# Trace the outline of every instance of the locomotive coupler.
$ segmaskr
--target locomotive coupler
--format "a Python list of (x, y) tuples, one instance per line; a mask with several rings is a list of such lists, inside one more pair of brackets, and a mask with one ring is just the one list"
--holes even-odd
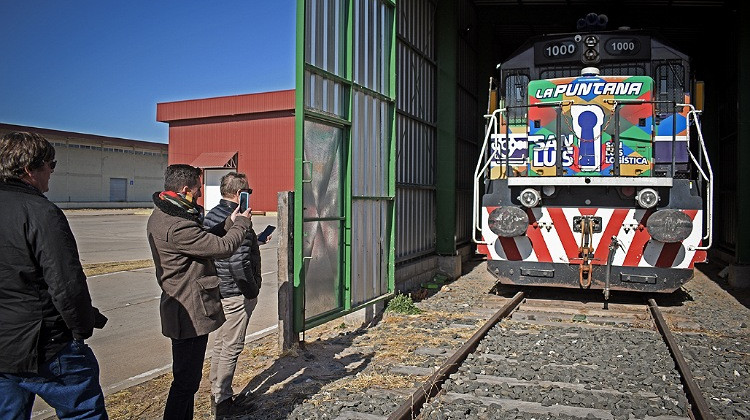
[(593, 224), (593, 219), (589, 216), (585, 216), (580, 219), (581, 243), (579, 250), (582, 260), (579, 270), (579, 285), (583, 288), (587, 288), (591, 287), (593, 267), (592, 269), (592, 263), (594, 251), (592, 244)]
[(610, 284), (612, 264), (614, 256), (618, 247), (622, 246), (615, 235), (611, 237), (611, 242), (608, 248), (609, 250), (607, 261), (605, 276), (605, 284), (603, 292), (604, 296), (604, 310), (608, 309), (608, 303), (610, 292)]

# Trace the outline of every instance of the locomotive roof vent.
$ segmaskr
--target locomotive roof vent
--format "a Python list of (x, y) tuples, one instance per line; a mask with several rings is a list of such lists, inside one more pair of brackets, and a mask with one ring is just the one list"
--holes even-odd
[(595, 67), (585, 67), (587, 68), (583, 68), (581, 72), (581, 76), (598, 76), (600, 73), (599, 69)]

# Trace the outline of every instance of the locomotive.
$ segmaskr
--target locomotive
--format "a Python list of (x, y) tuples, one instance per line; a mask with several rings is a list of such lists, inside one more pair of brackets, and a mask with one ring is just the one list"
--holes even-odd
[[(611, 290), (670, 293), (692, 278), (695, 263), (705, 262), (711, 241), (713, 192), (713, 175), (700, 127), (700, 110), (691, 102), (702, 95), (702, 84), (692, 78), (689, 57), (652, 33), (624, 28), (609, 31), (585, 27), (578, 33), (539, 36), (530, 40), (499, 66), (499, 80), (490, 79), (490, 97), (484, 141), (474, 174), (473, 238), (478, 252), (486, 255), (488, 270), (504, 284), (591, 289), (602, 289), (607, 300)], [(594, 23), (607, 20), (602, 14), (586, 17)]]

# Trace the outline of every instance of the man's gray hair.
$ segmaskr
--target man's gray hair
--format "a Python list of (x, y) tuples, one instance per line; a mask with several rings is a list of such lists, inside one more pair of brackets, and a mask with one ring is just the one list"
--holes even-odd
[(226, 198), (233, 196), (241, 189), (248, 189), (249, 185), (245, 174), (235, 172), (231, 172), (226, 174), (221, 178), (220, 191), (221, 195)]

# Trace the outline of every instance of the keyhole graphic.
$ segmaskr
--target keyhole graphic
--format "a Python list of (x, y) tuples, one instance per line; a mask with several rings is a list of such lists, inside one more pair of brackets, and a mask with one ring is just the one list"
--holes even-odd
[(596, 158), (596, 152), (594, 134), (594, 128), (597, 124), (598, 120), (596, 114), (590, 111), (583, 111), (578, 117), (578, 124), (581, 128), (579, 147), (579, 165), (582, 167), (591, 167), (597, 165)]

